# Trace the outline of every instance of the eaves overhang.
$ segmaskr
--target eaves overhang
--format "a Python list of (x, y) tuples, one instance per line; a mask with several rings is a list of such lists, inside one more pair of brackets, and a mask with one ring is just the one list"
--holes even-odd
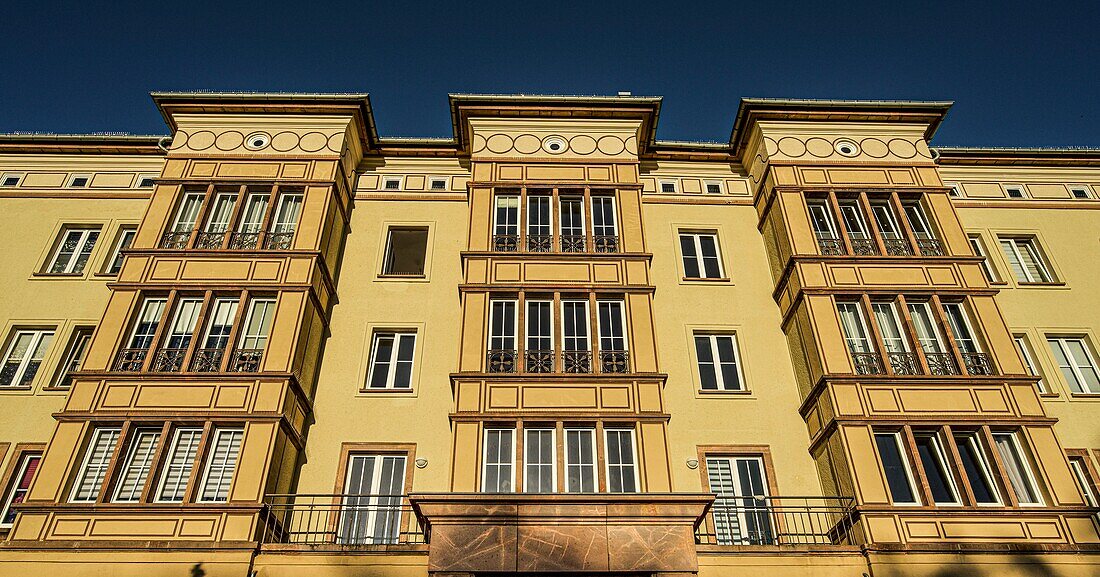
[(13, 133), (0, 135), (0, 154), (93, 154), (116, 155), (165, 155), (160, 143), (169, 137), (160, 135), (92, 134)]
[(932, 148), (940, 165), (980, 165), (1005, 166), (1100, 166), (1100, 148), (1082, 147), (1035, 147), (1027, 148), (999, 147), (957, 147), (945, 146)]

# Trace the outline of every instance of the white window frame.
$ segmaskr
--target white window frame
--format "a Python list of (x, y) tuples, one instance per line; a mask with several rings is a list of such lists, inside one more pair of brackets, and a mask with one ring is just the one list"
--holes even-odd
[[(304, 206), (304, 192), (286, 192), (279, 195), (275, 208), (275, 213), (270, 224), (269, 234), (295, 234)], [(292, 218), (288, 219), (284, 211), (296, 200), (297, 202), (297, 208)]]
[[(522, 226), (524, 216), (518, 192), (509, 191), (507, 192), (498, 193), (493, 196), (493, 219), (492, 236), (508, 236), (512, 235), (517, 236), (520, 234), (520, 227)], [(510, 228), (514, 227), (514, 232), (501, 232), (499, 229), (502, 223), (498, 221), (500, 210), (500, 201), (506, 198), (515, 199), (515, 210), (516, 218), (514, 223), (504, 223), (504, 226)]]
[(936, 239), (936, 231), (931, 222), (925, 209), (924, 203), (919, 200), (905, 202), (902, 204), (903, 214), (911, 229), (915, 238), (919, 240), (932, 240)]
[[(907, 353), (912, 352), (906, 329), (902, 320), (898, 313), (896, 303), (892, 301), (871, 301), (871, 316), (878, 327), (882, 338), (886, 353)], [(886, 307), (890, 315), (888, 319), (895, 326), (891, 327), (899, 334), (896, 338), (900, 343), (900, 350), (892, 350), (892, 342), (895, 337), (887, 335), (885, 328), (880, 320), (876, 307)]]
[[(121, 253), (124, 249), (130, 248), (136, 238), (137, 226), (129, 226), (125, 225), (120, 228), (109, 256), (104, 269), (104, 274), (112, 275), (116, 275), (120, 273), (122, 267), (123, 261)], [(118, 264), (116, 269), (115, 265), (116, 260)], [(127, 237), (129, 237), (129, 241), (127, 243)]]
[[(970, 353), (981, 353), (984, 351), (977, 332), (974, 330), (971, 319), (971, 315), (968, 306), (963, 302), (949, 302), (942, 303), (943, 313), (948, 326), (951, 330), (957, 347), (963, 354)], [(949, 308), (955, 308), (959, 311), (958, 319), (962, 321), (962, 325), (958, 327), (953, 326), (952, 321), (953, 316), (948, 312)], [(968, 343), (973, 350), (968, 350), (964, 343)], [(966, 335), (960, 335), (960, 330), (965, 331)]]
[[(623, 347), (620, 351), (627, 352), (631, 351), (628, 338), (629, 328), (626, 317), (626, 304), (624, 300), (614, 299), (599, 299), (596, 304), (597, 325), (598, 333), (597, 337), (599, 341), (599, 351), (605, 352), (602, 346), (602, 341), (605, 336), (604, 324), (600, 320), (599, 310), (602, 304), (617, 304), (619, 309), (618, 315), (622, 330), (622, 338)], [(606, 349), (607, 352), (618, 352), (618, 349)], [(615, 339), (614, 335), (606, 338)]]
[[(382, 190), (401, 190), (403, 178), (400, 176), (385, 176), (382, 180)], [(389, 184), (392, 183), (396, 183), (396, 186), (390, 187)]]
[[(984, 444), (977, 432), (971, 431), (967, 432), (953, 432), (951, 441), (955, 443), (957, 449), (961, 437), (966, 441), (977, 456), (980, 472), (988, 486), (995, 500), (991, 503), (979, 503), (975, 496), (975, 504), (980, 507), (995, 507), (1004, 506), (1004, 501), (994, 477), (992, 466), (989, 461), (987, 453), (984, 449)], [(973, 494), (973, 484), (964, 466), (959, 471), (960, 477), (964, 478), (971, 488)], [(960, 463), (962, 458), (960, 454)]]
[[(520, 314), (518, 300), (505, 298), (503, 299), (490, 299), (488, 320), (489, 324), (487, 333), (487, 350), (495, 350), (516, 351), (519, 343), (519, 320)], [(495, 334), (495, 323), (494, 321), (496, 313), (495, 303), (511, 303), (514, 311), (513, 316), (512, 331), (511, 335)], [(503, 340), (507, 338), (512, 338), (512, 348), (506, 348), (502, 349), (493, 347), (494, 338)]]
[[(271, 209), (271, 192), (250, 192), (245, 195), (244, 201), (237, 225), (237, 232), (244, 234), (256, 234), (262, 231), (267, 211)], [(251, 209), (254, 205), (259, 207), (258, 213), (252, 214)], [(259, 220), (249, 220), (251, 216)]]
[[(774, 539), (776, 535), (775, 519), (769, 513), (766, 507), (767, 501), (759, 498), (770, 496), (766, 466), (763, 457), (758, 455), (708, 455), (704, 461), (709, 492), (716, 493), (715, 503), (712, 507), (712, 517), (716, 539), (719, 545), (744, 545), (761, 544), (759, 535), (755, 543), (752, 535), (745, 532), (751, 524), (748, 519), (753, 518), (755, 523), (767, 524), (767, 535)], [(751, 491), (742, 485), (738, 465), (741, 461), (755, 463), (760, 476), (762, 495), (745, 495)], [(718, 463), (724, 461), (729, 469), (732, 493), (724, 494), (713, 486), (714, 479), (710, 476), (712, 463)], [(753, 503), (751, 509), (743, 506), (748, 503)], [(735, 517), (737, 526), (732, 523)], [(719, 522), (720, 517), (724, 522)]]
[[(103, 488), (103, 484), (109, 481), (106, 477), (112, 457), (117, 450), (117, 446), (120, 440), (121, 428), (116, 426), (107, 426), (105, 427), (96, 427), (93, 431), (91, 439), (85, 449), (81, 465), (70, 492), (68, 501), (72, 503), (95, 503)], [(96, 471), (94, 475), (101, 476), (94, 486), (95, 489), (90, 499), (81, 499), (77, 497), (88, 478), (93, 466)], [(91, 460), (94, 449), (103, 437), (114, 437), (106, 442), (109, 448), (105, 451), (103, 461), (94, 463)]]
[[(583, 488), (583, 470), (587, 470), (591, 474), (592, 482), (592, 493), (598, 493), (600, 480), (598, 470), (597, 433), (595, 427), (564, 427), (564, 437), (565, 479), (565, 493), (583, 493), (583, 491), (574, 491), (569, 488), (570, 468), (580, 469), (582, 473), (579, 477)], [(588, 434), (588, 442), (592, 458), (592, 463), (571, 462), (570, 457), (570, 448), (572, 444), (570, 440), (570, 432), (579, 432)], [(578, 448), (578, 453), (582, 452)]]
[[(643, 493), (639, 475), (636, 428), (628, 427), (604, 427), (605, 481), (605, 492), (609, 493), (624, 494)], [(608, 456), (610, 447), (609, 441), (611, 432), (619, 433), (624, 431), (628, 432), (631, 445), (631, 464), (630, 469), (633, 477), (635, 490), (632, 492), (611, 490), (611, 477), (610, 473), (612, 466), (611, 460)], [(615, 467), (626, 467), (622, 464), (616, 464)]]
[[(1069, 455), (1068, 460), (1072, 471), (1077, 481), (1085, 499), (1086, 505), (1090, 507), (1096, 507), (1100, 506), (1100, 501), (1090, 481), (1087, 469), (1086, 457), (1079, 455)], [(0, 518), (6, 514), (6, 509), (0, 513)]]
[[(163, 297), (147, 297), (143, 302), (134, 321), (130, 331), (130, 335), (126, 342), (127, 348), (134, 349), (141, 348), (146, 350), (153, 346), (156, 336), (156, 331), (164, 320), (164, 315), (167, 302), (167, 299)], [(147, 313), (152, 307), (156, 307), (156, 320), (152, 334), (148, 335), (149, 344), (143, 347), (139, 347), (135, 346), (135, 341), (138, 336), (138, 332)]]
[[(678, 179), (665, 179), (659, 181), (658, 186), (658, 191), (663, 194), (671, 194), (678, 193), (679, 191)], [(671, 191), (665, 191), (665, 185), (671, 185), (672, 189)]]
[[(936, 317), (933, 313), (931, 305), (928, 301), (907, 302), (911, 318), (915, 309), (919, 309), (922, 311), (923, 319), (928, 321), (930, 330), (932, 331), (930, 343), (926, 343), (921, 337), (920, 332), (921, 327), (914, 319), (913, 328), (918, 340), (918, 344), (924, 353), (932, 353), (937, 354), (950, 352), (950, 347), (940, 328)], [(935, 350), (931, 350), (927, 344), (932, 344)]]
[[(562, 328), (562, 350), (570, 352), (591, 351), (592, 347), (591, 322), (591, 314), (588, 300), (572, 299), (561, 299), (560, 305)], [(566, 304), (579, 304), (582, 306), (583, 310), (584, 321), (575, 328), (583, 328), (584, 348), (569, 348), (566, 344), (566, 339), (579, 339), (580, 335), (571, 335), (567, 334), (565, 321), (566, 317)]]
[[(827, 200), (821, 199), (811, 199), (807, 204), (807, 211), (812, 229), (817, 239), (839, 240), (840, 236), (832, 209)], [(822, 215), (828, 228), (828, 234), (831, 236), (821, 236), (821, 232), (817, 230), (814, 224), (814, 210), (819, 208)]]
[[(739, 349), (739, 344), (736, 332), (723, 332), (713, 333), (699, 332), (693, 334), (693, 349), (696, 338), (706, 338), (710, 346), (713, 361), (712, 363), (717, 386), (716, 390), (704, 389), (702, 385), (703, 381), (702, 374), (703, 369), (701, 359), (696, 358), (696, 367), (699, 374), (699, 390), (705, 392), (742, 392), (747, 390)], [(727, 386), (721, 367), (721, 363), (718, 345), (718, 339), (729, 338), (732, 346), (734, 367), (738, 381), (733, 387)]]
[(537, 492), (532, 492), (535, 494), (553, 494), (558, 492), (557, 485), (557, 470), (558, 466), (557, 451), (557, 433), (555, 427), (535, 426), (523, 428), (524, 442), (524, 449), (522, 470), (523, 480), (523, 493), (530, 493), (530, 476), (527, 471), (529, 465), (526, 452), (528, 448), (530, 439), (529, 434), (537, 432), (542, 433), (549, 432), (550, 436), (551, 458), (550, 463), (538, 463), (534, 465), (540, 467), (550, 466), (550, 483), (551, 489), (549, 493)]
[[(724, 188), (721, 180), (704, 180), (704, 194), (724, 194)], [(710, 192), (710, 186), (717, 186), (718, 190), (715, 192)]]
[[(1020, 279), (1015, 268), (1011, 268), (1018, 283), (1049, 283), (1056, 282), (1042, 250), (1040, 249), (1038, 239), (1033, 236), (1028, 237), (1008, 236), (998, 238), (1003, 253), (1006, 241), (1010, 244), (1012, 254), (1005, 254), (1011, 266), (1013, 258), (1025, 277)], [(1022, 256), (1022, 250), (1026, 250), (1033, 259), (1040, 273), (1040, 279), (1032, 278), (1032, 274), (1028, 269)]]
[[(936, 502), (933, 494), (933, 504), (937, 506), (951, 507), (962, 506), (961, 493), (955, 478), (956, 471), (948, 462), (943, 440), (939, 431), (935, 432), (918, 432), (914, 434), (914, 440), (921, 437), (931, 438), (936, 454), (936, 459), (945, 476), (948, 485), (948, 489), (951, 491), (954, 501), (948, 502)], [(924, 464), (918, 449), (915, 457), (923, 469)]]
[[(203, 428), (195, 426), (182, 426), (174, 428), (171, 443), (164, 455), (154, 499), (158, 503), (181, 503), (186, 500), (187, 490), (194, 472), (195, 463), (202, 447), (203, 437)], [(178, 496), (178, 498), (165, 498), (168, 481), (168, 474), (173, 464), (173, 457), (180, 449), (181, 438), (185, 432), (190, 433), (191, 444), (189, 444), (184, 455), (184, 459), (180, 466), (179, 482), (172, 488), (170, 496)]]
[[(415, 371), (417, 331), (413, 330), (394, 330), (392, 331), (379, 331), (374, 333), (372, 340), (368, 374), (364, 390), (411, 390)], [(408, 385), (399, 387), (395, 384), (400, 347), (403, 338), (411, 336), (413, 343), (412, 358)], [(387, 337), (394, 339), (390, 357), (388, 361), (385, 387), (373, 387), (372, 385), (377, 367), (379, 347), (379, 341)]]
[(1043, 376), (1035, 359), (1029, 339), (1026, 334), (1013, 334), (1013, 339), (1022, 358), (1025, 370), (1032, 376), (1039, 377), (1037, 384), (1037, 388), (1041, 394), (1046, 394), (1050, 392), (1047, 388)]
[[(993, 431), (994, 445), (993, 450), (1000, 451), (996, 443), (998, 437), (1009, 438), (1013, 450), (1023, 471), (1022, 479), (1029, 487), (1036, 498), (1036, 502), (1024, 502), (1012, 481), (1010, 474), (1006, 484), (1016, 493), (1017, 501), (1022, 507), (1037, 506), (1041, 507), (1045, 505), (1044, 499), (1027, 454), (1019, 440), (1018, 434), (1014, 431), (1006, 432)], [(1005, 469), (1009, 467), (1009, 463), (1004, 463)], [(1002, 463), (1006, 460), (1001, 454)]]
[[(337, 531), (337, 543), (349, 545), (362, 544), (396, 544), (400, 537), (402, 513), (402, 497), (397, 496), (404, 494), (408, 463), (408, 454), (378, 453), (357, 453), (348, 454), (343, 490), (343, 497), (340, 510), (341, 516)], [(364, 461), (373, 459), (367, 493), (351, 493), (351, 481), (355, 471), (354, 462), (359, 459)], [(399, 466), (395, 464), (394, 470), (401, 487), (398, 493), (382, 492), (384, 462), (388, 459), (393, 459)], [(345, 534), (349, 527), (363, 527), (369, 534)], [(387, 529), (386, 535), (376, 535), (380, 516)], [(363, 523), (358, 520), (365, 517)]]
[[(525, 300), (524, 322), (524, 351), (548, 351), (553, 352), (555, 349), (555, 332), (553, 308), (553, 301), (548, 299), (533, 299), (529, 300)], [(530, 332), (531, 304), (548, 305), (549, 319), (546, 328), (547, 334), (533, 334)], [(531, 339), (543, 340), (549, 339), (549, 348), (537, 347), (531, 347)]]
[[(18, 464), (11, 479), (9, 480), (10, 484), (7, 488), (7, 493), (4, 498), (3, 506), (0, 510), (0, 527), (5, 529), (13, 527), (14, 523), (4, 523), (3, 520), (9, 513), (19, 489), (19, 484), (29, 468), (31, 460), (37, 458), (38, 462), (35, 473), (37, 475), (37, 467), (41, 466), (42, 453), (37, 451), (26, 451), (18, 454)], [(29, 486), (24, 495), (29, 494)]]
[[(595, 194), (590, 197), (590, 209), (592, 216), (592, 232), (593, 236), (617, 236), (619, 234), (616, 197), (608, 194)], [(598, 198), (602, 202), (610, 202), (611, 206), (611, 220), (610, 224), (604, 222), (601, 226), (606, 228), (610, 225), (611, 235), (606, 234), (602, 235), (598, 234), (596, 220), (596, 204)]]
[[(139, 502), (149, 478), (155, 468), (158, 447), (161, 441), (161, 429), (144, 427), (134, 429), (130, 436), (129, 446), (122, 464), (116, 473), (117, 478), (111, 500), (116, 503), (130, 503)], [(122, 498), (123, 480), (129, 475), (131, 470), (136, 468), (135, 475), (140, 481), (135, 484), (136, 494), (132, 493), (126, 498)], [(137, 453), (140, 446), (139, 440), (145, 435), (152, 435), (153, 440), (148, 453), (140, 457), (140, 461), (134, 462), (139, 457)]]
[[(850, 353), (855, 354), (876, 353), (876, 347), (872, 333), (867, 322), (866, 314), (861, 303), (857, 301), (838, 301), (836, 304), (838, 319), (843, 337), (846, 345)], [(848, 332), (843, 321), (844, 317), (841, 313), (842, 307), (850, 307), (854, 307), (859, 326), (852, 328), (861, 330), (861, 335), (848, 335)], [(852, 347), (853, 342), (865, 344), (866, 350), (856, 350), (857, 347)]]
[[(217, 503), (228, 502), (230, 491), (235, 481), (236, 472), (239, 462), (240, 453), (244, 446), (244, 429), (239, 427), (222, 427), (213, 429), (205, 458), (204, 470), (196, 492), (196, 502), (203, 503)], [(225, 461), (216, 465), (221, 469), (223, 474), (228, 470), (228, 483), (222, 486), (222, 482), (226, 477), (219, 477), (214, 498), (205, 498), (208, 486), (211, 482), (210, 473), (215, 466), (214, 459), (220, 439), (224, 435), (229, 437), (230, 448), (232, 444), (232, 437), (235, 433), (240, 435), (240, 442), (236, 451), (227, 451)], [(219, 498), (223, 491), (225, 495), (225, 499)]]
[[(555, 215), (553, 196), (545, 194), (528, 194), (526, 198), (527, 202), (523, 224), (525, 235), (530, 236), (537, 234), (532, 232), (534, 226), (545, 227), (548, 231), (544, 236), (552, 236), (554, 231)], [(532, 205), (535, 200), (547, 203), (547, 214), (548, 222), (535, 224), (531, 222), (531, 217), (539, 212), (532, 210)]]
[[(1027, 191), (1026, 187), (1021, 184), (1001, 184), (1004, 191), (1006, 198), (1010, 198), (1023, 199), (1028, 198)], [(1010, 194), (1010, 190), (1019, 190), (1019, 196), (1013, 196)]]
[[(202, 211), (202, 205), (205, 201), (206, 193), (204, 192), (193, 191), (184, 193), (176, 209), (176, 213), (169, 228), (168, 232), (181, 234), (184, 233), (193, 232), (199, 224), (198, 219)], [(199, 200), (198, 208), (194, 214), (195, 219), (186, 230), (180, 228), (185, 208), (187, 207), (189, 199), (196, 198), (196, 196)]]
[[(871, 202), (871, 219), (878, 231), (884, 240), (904, 240), (903, 230), (898, 221), (892, 207), (888, 201), (877, 201)], [(883, 223), (880, 217), (880, 211), (875, 209), (881, 209), (881, 214), (885, 217), (886, 223), (892, 230), (888, 233), (883, 227)]]
[[(1081, 373), (1081, 368), (1077, 363), (1067, 344), (1068, 341), (1079, 341), (1093, 370), (1100, 373), (1100, 367), (1097, 363), (1096, 357), (1087, 337), (1083, 335), (1057, 336), (1047, 335), (1048, 345), (1053, 346), (1056, 341), (1062, 353), (1069, 363), (1068, 367), (1074, 376), (1081, 391), (1074, 390), (1074, 383), (1067, 381), (1073, 394), (1100, 394), (1100, 390), (1089, 390), (1087, 381)], [(1058, 367), (1065, 379), (1064, 370), (1059, 362)]]
[(31, 334), (31, 340), (25, 353), (12, 377), (12, 383), (1, 388), (18, 388), (32, 385), (42, 368), (40, 364), (30, 382), (25, 385), (20, 384), (24, 377), (29, 366), (42, 342), (46, 340), (46, 348), (39, 363), (44, 362), (55, 335), (56, 328), (46, 329), (17, 329), (13, 332), (3, 357), (0, 361), (0, 367), (7, 366), (21, 334)]
[[(19, 187), (26, 175), (24, 172), (4, 172), (0, 177), (0, 187), (10, 188)], [(6, 184), (9, 179), (14, 178), (17, 181), (13, 184)]]
[(956, 198), (960, 198), (964, 196), (962, 187), (960, 182), (944, 182), (945, 186), (949, 188), (949, 196)]
[(903, 442), (901, 432), (897, 431), (873, 431), (872, 438), (879, 435), (889, 436), (893, 438), (895, 448), (898, 452), (910, 490), (914, 500), (910, 502), (895, 500), (894, 496), (889, 487), (889, 481), (886, 477), (886, 473), (881, 454), (876, 442), (875, 450), (883, 476), (891, 503), (897, 506), (921, 506), (923, 501), (921, 492), (914, 475), (912, 457)]
[(51, 386), (55, 388), (61, 388), (66, 377), (72, 372), (77, 371), (85, 356), (94, 331), (94, 327), (86, 326), (79, 326), (73, 329), (63, 360), (59, 366), (53, 382)]
[[(487, 474), (490, 466), (498, 467), (498, 474), (501, 466), (506, 464), (497, 460), (490, 463), (489, 459), (488, 450), (489, 446), (488, 439), (490, 432), (507, 432), (510, 439), (510, 460), (507, 464), (510, 477), (508, 493), (515, 493), (516, 459), (516, 429), (513, 427), (494, 427), (490, 426), (485, 428), (482, 438), (482, 449), (481, 488), (481, 492), (486, 493), (491, 492), (486, 488)], [(492, 491), (492, 493), (504, 493), (500, 491)], [(500, 478), (499, 473), (498, 476), (498, 485)]]
[[(185, 297), (177, 300), (173, 317), (160, 344), (161, 349), (187, 349), (193, 341), (204, 302), (203, 297)], [(181, 341), (173, 346), (173, 340)]]
[[(241, 334), (239, 339), (238, 348), (245, 350), (265, 350), (270, 337), (270, 331), (274, 324), (274, 317), (277, 312), (277, 298), (263, 297), (251, 299), (248, 304), (249, 309), (241, 329)], [(268, 303), (271, 307), (265, 307), (265, 311), (270, 311), (270, 321), (262, 334), (258, 333), (249, 333), (249, 328), (260, 303)], [(262, 341), (263, 347), (249, 346), (245, 346), (250, 339), (258, 342)], [(265, 325), (261, 322), (261, 328)]]
[[(840, 213), (840, 219), (847, 230), (849, 238), (853, 240), (868, 240), (873, 238), (867, 217), (858, 199), (843, 199), (838, 202)], [(859, 230), (853, 230), (846, 216), (846, 209), (849, 209), (851, 215), (855, 217), (855, 224)]]
[[(88, 261), (84, 262), (80, 270), (74, 270), (81, 255), (87, 247), (89, 260), (101, 234), (101, 229), (96, 227), (72, 226), (63, 228), (44, 272), (46, 274), (78, 275), (83, 273)], [(59, 261), (66, 238), (73, 233), (79, 233), (77, 244), (61, 271), (53, 271)]]
[(984, 244), (984, 240), (980, 234), (976, 233), (967, 234), (968, 241), (975, 255), (984, 258), (980, 265), (988, 281), (992, 283), (1001, 282), (1001, 280), (995, 269), (992, 261)]
[[(447, 177), (433, 177), (429, 179), (429, 190), (439, 191), (442, 190), (449, 190)], [(441, 187), (434, 186), (438, 183), (442, 183)]]
[[(205, 349), (215, 349), (226, 350), (230, 344), (229, 337), (240, 306), (240, 297), (215, 297), (208, 314), (209, 317), (198, 348)], [(210, 347), (210, 338), (225, 339), (224, 344), (220, 347)], [(212, 335), (215, 326), (228, 327), (229, 331), (224, 334)], [(215, 325), (218, 320), (223, 307), (229, 307), (221, 322)]]
[[(709, 279), (713, 280), (727, 278), (724, 268), (722, 250), (718, 233), (716, 231), (710, 232), (678, 231), (677, 241), (680, 241), (681, 265), (683, 266), (684, 278), (690, 280)], [(714, 244), (718, 269), (718, 277), (713, 277), (707, 276), (704, 257), (702, 251), (701, 237), (704, 236), (712, 237)], [(685, 236), (690, 237), (695, 249), (695, 253), (694, 260), (701, 276), (693, 277), (688, 277), (686, 263), (689, 256), (683, 253), (682, 244), (682, 240)]]
[[(237, 202), (240, 200), (238, 192), (226, 192), (216, 192), (202, 228), (203, 232), (216, 233), (228, 232), (231, 225)], [(223, 203), (228, 203), (229, 208), (228, 213), (224, 215), (226, 219), (223, 223), (215, 223), (214, 219), (218, 216), (218, 212)]]
[[(584, 201), (583, 197), (573, 194), (559, 195), (558, 208), (558, 228), (559, 236), (566, 236), (585, 237), (588, 229), (585, 212)], [(562, 207), (567, 203), (576, 204), (579, 208), (578, 217), (580, 223), (573, 223), (572, 222), (567, 235), (566, 226), (563, 216), (568, 213)]]

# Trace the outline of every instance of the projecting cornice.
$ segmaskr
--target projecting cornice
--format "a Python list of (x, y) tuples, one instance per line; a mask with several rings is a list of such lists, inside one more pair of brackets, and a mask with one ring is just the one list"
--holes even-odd
[(1100, 148), (1022, 148), (970, 147), (934, 147), (933, 152), (937, 153), (937, 161), (939, 165), (1046, 166), (1100, 166)]
[(98, 134), (83, 135), (73, 134), (18, 134), (0, 134), (0, 154), (82, 154), (105, 155), (164, 155), (165, 151), (160, 146), (160, 142), (170, 137), (151, 135)]

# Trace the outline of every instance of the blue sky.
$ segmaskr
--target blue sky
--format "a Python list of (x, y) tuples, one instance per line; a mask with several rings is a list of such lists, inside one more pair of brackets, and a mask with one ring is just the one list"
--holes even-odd
[(843, 3), (721, 2), (699, 5), (688, 2), (514, 2), (440, 3), (392, 2), (256, 2), (234, 6), (224, 2), (178, 1), (109, 4), (17, 1), (6, 6), (0, 44), (0, 131), (166, 133), (166, 128), (148, 97), (150, 90), (197, 90), (370, 92), (380, 133), (385, 136), (450, 136), (446, 94), (454, 92), (580, 94), (613, 94), (620, 90), (665, 97), (658, 134), (661, 139), (726, 141), (740, 97), (954, 100), (956, 104), (933, 142), (939, 145), (1002, 146), (1100, 146), (1100, 2), (909, 2), (904, 10), (889, 2), (848, 1)]

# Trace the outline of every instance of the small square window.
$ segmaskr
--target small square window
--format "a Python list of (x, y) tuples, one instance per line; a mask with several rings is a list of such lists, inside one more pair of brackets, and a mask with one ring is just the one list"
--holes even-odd
[(385, 178), (383, 188), (386, 190), (396, 190), (400, 189), (401, 182), (401, 178)]
[(705, 184), (706, 188), (706, 192), (709, 194), (722, 194), (722, 187), (720, 182), (708, 182)]
[(389, 230), (383, 270), (383, 275), (390, 276), (397, 276), (420, 277), (424, 276), (428, 232), (428, 228), (394, 228)]
[(1022, 186), (1006, 186), (1005, 189), (1007, 196), (1011, 198), (1025, 198), (1025, 194)]
[(947, 185), (950, 189), (949, 192), (949, 196), (958, 198), (963, 196), (962, 193), (962, 186), (958, 183), (947, 183)]
[(19, 186), (24, 174), (9, 173), (5, 173), (0, 179), (0, 186), (9, 187), (14, 187)]
[(87, 188), (90, 181), (90, 177), (86, 175), (74, 175), (70, 181), (70, 188)]
[(138, 181), (137, 188), (150, 188), (154, 187), (155, 183), (153, 176), (141, 175), (143, 176), (139, 176)]
[(447, 178), (433, 178), (430, 182), (430, 190), (447, 190)]
[(1087, 187), (1081, 186), (1075, 186), (1070, 188), (1071, 193), (1074, 198), (1079, 199), (1086, 199), (1090, 198)]
[(663, 193), (677, 193), (676, 181), (662, 181), (660, 184), (662, 194)]

